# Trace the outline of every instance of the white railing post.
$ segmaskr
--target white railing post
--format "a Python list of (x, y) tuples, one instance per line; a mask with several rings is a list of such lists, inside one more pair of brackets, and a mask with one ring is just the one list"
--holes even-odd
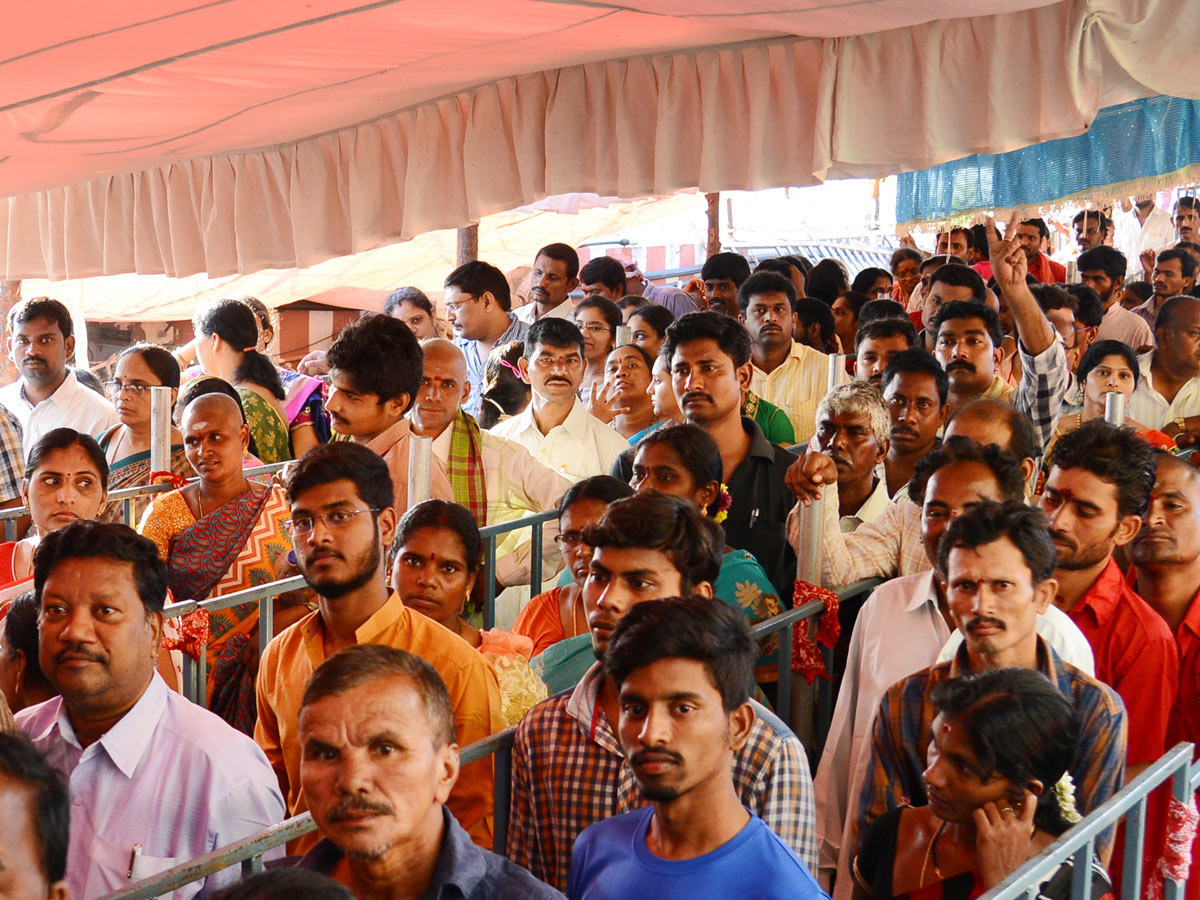
[(411, 508), (417, 504), (431, 498), (432, 446), (432, 439), (412, 433), (410, 437), (407, 508)]
[(1118, 427), (1123, 427), (1125, 418), (1126, 397), (1123, 393), (1114, 391), (1105, 395), (1105, 405), (1104, 420), (1109, 424)]
[(155, 386), (150, 388), (151, 402), (150, 472), (165, 472), (170, 470), (172, 410), (171, 395), (171, 388), (164, 386)]

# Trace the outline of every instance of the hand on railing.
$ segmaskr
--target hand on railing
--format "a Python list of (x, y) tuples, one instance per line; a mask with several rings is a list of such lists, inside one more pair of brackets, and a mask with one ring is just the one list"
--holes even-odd
[(836, 485), (838, 479), (836, 466), (831, 458), (825, 454), (815, 450), (809, 450), (789, 467), (785, 476), (786, 485), (803, 505), (808, 506), (815, 500), (820, 499), (822, 486)]

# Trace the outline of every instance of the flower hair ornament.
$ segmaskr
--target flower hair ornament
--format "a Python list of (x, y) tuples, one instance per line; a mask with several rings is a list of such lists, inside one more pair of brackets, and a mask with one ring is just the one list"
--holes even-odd
[(1075, 803), (1075, 791), (1072, 776), (1068, 773), (1064, 773), (1061, 779), (1052, 787), (1063, 819), (1073, 825), (1083, 820), (1077, 809)]
[(728, 511), (732, 504), (732, 497), (726, 484), (720, 483), (718, 496), (717, 500), (718, 504), (718, 510), (714, 516), (714, 521), (719, 524), (725, 521), (728, 516)]

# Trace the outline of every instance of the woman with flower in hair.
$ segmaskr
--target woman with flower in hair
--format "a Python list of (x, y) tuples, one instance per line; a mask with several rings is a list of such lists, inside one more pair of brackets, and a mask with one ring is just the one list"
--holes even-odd
[[(719, 449), (712, 437), (700, 427), (690, 424), (676, 424), (662, 427), (643, 437), (636, 447), (631, 485), (637, 491), (654, 490), (687, 499), (719, 523), (725, 518), (732, 499), (721, 479), (723, 470)], [(743, 612), (750, 625), (782, 613), (782, 604), (766, 572), (751, 553), (727, 546), (714, 590), (716, 596)], [(763, 655), (756, 664), (756, 678), (761, 684), (777, 681), (777, 636), (773, 635), (762, 642)]]
[[(865, 831), (852, 867), (855, 899), (969, 900), (994, 887), (1079, 821), (1068, 769), (1077, 749), (1079, 726), (1071, 701), (1035, 669), (1007, 668), (946, 680), (933, 689), (931, 698), (936, 711), (923, 779), (929, 803), (921, 808), (903, 807), (883, 814)], [(1069, 859), (1038, 886), (1037, 895), (1045, 900), (1065, 900), (1072, 896), (1073, 867)], [(1101, 864), (1093, 860), (1089, 874), (1095, 899), (1112, 898), (1113, 888)]]

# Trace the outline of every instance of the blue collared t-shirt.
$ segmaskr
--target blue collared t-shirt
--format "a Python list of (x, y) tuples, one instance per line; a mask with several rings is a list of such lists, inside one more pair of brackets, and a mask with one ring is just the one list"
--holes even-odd
[(718, 896), (725, 900), (748, 898), (759, 900), (828, 900), (800, 858), (753, 813), (748, 823), (729, 841), (707, 854), (688, 860), (666, 860), (651, 853), (645, 840), (654, 810), (651, 806), (592, 824), (579, 835), (572, 854), (567, 895), (572, 900), (639, 900), (650, 897), (660, 900), (696, 900)]

